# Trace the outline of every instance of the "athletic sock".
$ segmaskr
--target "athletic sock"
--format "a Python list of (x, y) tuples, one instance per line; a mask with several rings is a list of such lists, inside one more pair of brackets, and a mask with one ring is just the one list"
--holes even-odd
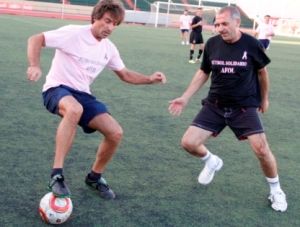
[(266, 177), (266, 179), (269, 184), (270, 188), (270, 192), (271, 194), (275, 192), (282, 191), (282, 188), (281, 190), (278, 174), (276, 177), (272, 178), (270, 178)]
[(61, 176), (63, 173), (63, 168), (53, 168), (51, 174), (51, 178), (56, 175), (60, 174)]
[(197, 58), (198, 59), (200, 59), (203, 51), (200, 49), (199, 48), (199, 52)]
[(209, 151), (207, 151), (207, 154), (203, 157), (200, 159), (203, 160), (208, 166), (209, 167), (214, 167), (216, 164), (216, 160), (215, 155), (214, 155)]
[(97, 173), (92, 170), (91, 171), (88, 175), (88, 177), (90, 180), (97, 181), (101, 178), (101, 173)]
[(193, 58), (194, 50), (190, 50), (190, 60), (194, 59)]

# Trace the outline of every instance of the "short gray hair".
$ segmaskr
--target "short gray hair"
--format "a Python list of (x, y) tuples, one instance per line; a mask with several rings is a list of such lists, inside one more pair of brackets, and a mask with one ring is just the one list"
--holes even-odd
[(219, 14), (226, 13), (224, 12), (229, 12), (232, 19), (241, 19), (241, 16), (239, 11), (237, 7), (231, 6), (227, 6), (222, 8), (221, 8), (218, 13)]

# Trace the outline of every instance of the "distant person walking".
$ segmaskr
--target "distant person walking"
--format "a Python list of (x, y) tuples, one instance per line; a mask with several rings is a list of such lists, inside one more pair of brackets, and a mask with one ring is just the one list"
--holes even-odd
[[(203, 12), (202, 8), (198, 8), (196, 11), (194, 18), (192, 19), (191, 28), (192, 30), (190, 34), (190, 45), (191, 43), (190, 50), (189, 63), (194, 64), (197, 62), (199, 62), (204, 48), (204, 42), (202, 34), (202, 29), (203, 23), (202, 16)], [(196, 45), (200, 46), (199, 47), (199, 51), (195, 60), (193, 58), (194, 52), (196, 48)]]
[(271, 39), (275, 36), (274, 29), (273, 25), (270, 22), (270, 15), (265, 15), (264, 18), (263, 22), (259, 23), (259, 24), (255, 32), (255, 34), (258, 39), (261, 43), (263, 45), (264, 49), (268, 49), (270, 46)]
[(179, 20), (180, 26), (181, 42), (182, 45), (189, 45), (189, 39), (188, 41), (189, 36), (189, 32), (191, 23), (191, 18), (188, 14), (188, 10), (184, 10), (183, 14), (180, 16)]

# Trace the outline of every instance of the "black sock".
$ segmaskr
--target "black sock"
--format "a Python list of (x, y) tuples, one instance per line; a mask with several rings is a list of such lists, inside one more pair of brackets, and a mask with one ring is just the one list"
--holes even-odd
[(92, 170), (91, 171), (88, 175), (88, 177), (90, 180), (97, 181), (101, 178), (101, 173), (97, 173)]
[(194, 50), (190, 50), (190, 60), (194, 59), (193, 58)]
[(200, 49), (198, 54), (197, 59), (200, 59), (203, 51)]
[(51, 174), (51, 178), (56, 175), (58, 174), (62, 175), (63, 173), (63, 168), (53, 168)]

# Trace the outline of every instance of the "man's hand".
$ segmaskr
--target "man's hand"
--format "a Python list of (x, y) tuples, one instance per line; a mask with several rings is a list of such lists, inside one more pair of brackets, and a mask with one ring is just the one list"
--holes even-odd
[(187, 104), (188, 102), (189, 101), (183, 98), (184, 97), (180, 97), (178, 98), (177, 98), (173, 100), (169, 101), (169, 105), (170, 104), (168, 109), (170, 114), (172, 114), (174, 116), (178, 116), (180, 115)]
[(39, 66), (29, 66), (27, 70), (27, 79), (30, 81), (38, 81), (42, 74), (42, 72)]
[(167, 81), (166, 77), (163, 73), (159, 72), (157, 72), (153, 73), (150, 77), (150, 79), (151, 83), (160, 83), (165, 84)]
[(269, 101), (267, 100), (263, 100), (261, 103), (260, 108), (259, 106), (259, 111), (262, 113), (264, 113), (268, 110), (269, 106)]

